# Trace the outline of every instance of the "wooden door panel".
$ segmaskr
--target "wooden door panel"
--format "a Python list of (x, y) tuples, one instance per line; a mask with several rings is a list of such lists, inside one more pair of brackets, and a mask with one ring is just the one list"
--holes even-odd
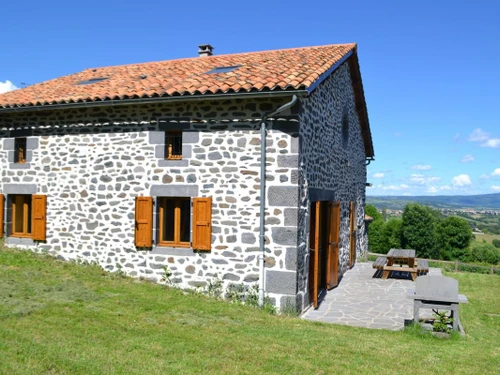
[(330, 202), (329, 206), (328, 229), (328, 245), (327, 268), (327, 285), (329, 289), (333, 288), (338, 285), (338, 274), (339, 252), (340, 217), (340, 202)]

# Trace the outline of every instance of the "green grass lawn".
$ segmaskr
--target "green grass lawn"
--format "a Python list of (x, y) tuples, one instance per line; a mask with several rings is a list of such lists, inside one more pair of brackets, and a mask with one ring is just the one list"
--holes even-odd
[(500, 240), (500, 235), (494, 234), (475, 234), (476, 239), (474, 240), (480, 242), (481, 242), (484, 240), (488, 243), (490, 243), (491, 244), (494, 239), (496, 239)]
[(0, 374), (268, 374), (466, 374), (498, 374), (500, 359), (500, 306), (499, 301), (500, 277), (480, 274), (452, 274), (460, 281), (460, 291), (468, 296), (470, 303), (461, 307), (461, 318), (468, 335), (464, 338), (455, 336), (448, 340), (412, 333), (365, 329), (304, 321), (298, 318), (273, 316), (259, 310), (209, 299), (203, 296), (107, 273), (95, 266), (83, 266), (24, 251), (0, 249)]

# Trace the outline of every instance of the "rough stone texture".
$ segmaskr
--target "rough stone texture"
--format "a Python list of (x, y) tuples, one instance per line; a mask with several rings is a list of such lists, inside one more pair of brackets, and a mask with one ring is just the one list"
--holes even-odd
[[(63, 111), (31, 112), (1, 115), (0, 120), (0, 192), (8, 195), (21, 192), (47, 194), (47, 241), (42, 243), (10, 237), (8, 243), (50, 253), (62, 259), (78, 259), (97, 262), (106, 270), (115, 271), (120, 267), (126, 274), (160, 281), (166, 264), (173, 273), (172, 281), (182, 289), (202, 285), (217, 275), (224, 280), (224, 288), (232, 282), (254, 284), (259, 278), (258, 246), (260, 170), (260, 112), (254, 110), (264, 103), (270, 108), (278, 108), (289, 98), (254, 100), (253, 111), (249, 105), (250, 101), (232, 100), (190, 103), (71, 109)], [(213, 200), (213, 235), (211, 252), (198, 252), (188, 249), (153, 246), (153, 250), (137, 249), (134, 244), (135, 196), (211, 196)], [(288, 131), (273, 130), (271, 125), (266, 137), (267, 153), (266, 173), (275, 180), (268, 182), (268, 186), (279, 185), (280, 175), (290, 179), (291, 168), (278, 168), (278, 155), (289, 155), (294, 144)], [(26, 169), (15, 170), (15, 164), (9, 162), (9, 154), (13, 152), (14, 132), (5, 129), (24, 128), (29, 124), (30, 160)], [(183, 160), (164, 160), (164, 130), (183, 130)], [(265, 248), (275, 260), (274, 269), (285, 270), (285, 246), (274, 243), (269, 228)], [(266, 216), (274, 226), (284, 222), (284, 214), (268, 207)], [(285, 112), (288, 117), (283, 122), (297, 121), (298, 116)], [(287, 144), (277, 151), (280, 140)], [(204, 121), (189, 121), (190, 117)], [(281, 121), (275, 120), (272, 125), (278, 125)]]
[[(129, 275), (160, 281), (166, 264), (173, 273), (172, 281), (181, 288), (203, 285), (216, 275), (223, 280), (225, 289), (231, 282), (253, 284), (258, 280), (259, 265), (260, 165), (260, 108), (277, 108), (290, 100), (286, 97), (248, 100), (229, 100), (70, 109), (54, 111), (9, 113), (0, 116), (0, 193), (15, 194), (7, 186), (31, 185), (30, 191), (47, 195), (47, 242), (21, 242), (19, 246), (49, 253), (62, 259), (78, 259), (98, 262), (105, 270), (114, 271), (120, 268)], [(299, 311), (309, 304), (307, 292), (310, 188), (331, 190), (342, 204), (340, 251), (340, 272), (345, 273), (349, 250), (349, 201), (357, 201), (359, 229), (357, 239), (359, 252), (367, 247), (363, 216), (366, 175), (364, 152), (347, 63), (292, 110), (287, 110), (269, 123), (266, 141), (265, 241), (266, 256), (274, 262), (272, 268), (267, 268), (268, 295), (280, 307), (282, 300), (289, 304), (294, 297)], [(199, 252), (189, 249), (160, 247), (155, 243), (152, 250), (139, 249), (134, 246), (135, 197), (171, 195), (212, 197), (212, 252)], [(163, 160), (165, 130), (183, 130), (183, 160)], [(30, 139), (29, 162), (21, 169), (9, 161), (12, 157), (13, 140), (21, 129)], [(340, 128), (343, 111), (349, 115), (349, 139), (347, 148), (342, 146)], [(7, 243), (16, 242), (7, 232)]]
[[(349, 202), (354, 201), (357, 205), (356, 225), (359, 229), (356, 236), (356, 248), (359, 257), (367, 251), (367, 239), (365, 230), (364, 215), (366, 173), (365, 150), (355, 104), (348, 63), (345, 63), (319, 86), (309, 97), (303, 99), (300, 116), (299, 200), (298, 226), (299, 234), (297, 261), (298, 285), (298, 293), (303, 295), (304, 308), (310, 303), (307, 296), (308, 289), (309, 253), (309, 229), (310, 223), (309, 210), (310, 204), (309, 189), (328, 190), (328, 195), (334, 194), (335, 200), (341, 202), (341, 219), (339, 253), (339, 276), (345, 273), (348, 267), (350, 244), (349, 219)], [(342, 140), (342, 118), (345, 113), (348, 117), (348, 139), (345, 145)]]

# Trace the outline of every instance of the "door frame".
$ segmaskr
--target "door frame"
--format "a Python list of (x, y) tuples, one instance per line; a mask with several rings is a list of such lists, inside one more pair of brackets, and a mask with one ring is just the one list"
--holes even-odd
[(332, 289), (338, 285), (339, 254), (340, 221), (340, 202), (329, 202), (328, 211), (328, 224), (327, 228), (328, 232), (328, 246), (327, 263), (326, 282), (328, 289)]

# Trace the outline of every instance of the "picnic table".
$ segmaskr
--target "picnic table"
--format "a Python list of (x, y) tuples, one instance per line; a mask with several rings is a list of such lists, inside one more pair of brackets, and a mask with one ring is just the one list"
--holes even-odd
[(416, 260), (415, 256), (416, 254), (415, 250), (409, 249), (391, 249), (386, 257), (378, 257), (372, 267), (377, 269), (376, 274), (382, 273), (382, 279), (387, 279), (392, 271), (399, 272), (406, 272), (410, 274), (414, 282), (418, 275), (428, 273), (428, 261), (424, 259)]

